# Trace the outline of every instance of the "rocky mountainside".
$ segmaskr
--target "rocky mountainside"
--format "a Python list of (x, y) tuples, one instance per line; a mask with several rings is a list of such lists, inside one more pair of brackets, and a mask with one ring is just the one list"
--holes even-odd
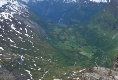
[(9, 0), (7, 1), (3, 1), (3, 4), (1, 1), (0, 3), (2, 3), (0, 9), (0, 80), (28, 80), (26, 79), (32, 80), (43, 79), (44, 77), (52, 67), (53, 66), (55, 66), (54, 62), (56, 62), (60, 56), (57, 53), (46, 41), (45, 39), (46, 37), (45, 31), (37, 24), (30, 20), (30, 14), (28, 10), (28, 7), (15, 0), (9, 1)]

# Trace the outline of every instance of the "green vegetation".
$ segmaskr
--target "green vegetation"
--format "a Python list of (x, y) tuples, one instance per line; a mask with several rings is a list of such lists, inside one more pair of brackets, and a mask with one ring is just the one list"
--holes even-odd
[[(70, 25), (64, 25), (48, 23), (43, 22), (38, 16), (33, 13), (31, 16), (31, 18), (33, 21), (38, 23), (46, 32), (46, 40), (44, 36), (43, 37), (39, 37), (43, 35), (38, 35), (35, 31), (30, 35), (35, 35), (33, 40), (30, 41), (34, 42), (33, 46), (32, 48), (32, 44), (24, 38), (25, 43), (23, 43), (17, 40), (17, 46), (22, 48), (23, 47), (29, 50), (25, 50), (18, 49), (10, 46), (10, 50), (15, 53), (22, 54), (20, 55), (28, 54), (26, 55), (25, 56), (25, 61), (23, 65), (21, 66), (24, 68), (31, 71), (32, 74), (34, 79), (37, 80), (42, 77), (45, 73), (47, 70), (48, 72), (48, 74), (46, 74), (44, 80), (52, 80), (53, 78), (57, 78), (61, 79), (62, 77), (66, 80), (68, 76), (70, 76), (74, 70), (79, 70), (82, 68), (87, 68), (92, 67), (98, 65), (107, 67), (111, 67), (113, 63), (114, 57), (117, 55), (118, 51), (118, 34), (117, 29), (118, 23), (116, 15), (117, 14), (111, 13), (110, 14), (111, 10), (110, 8), (109, 10), (107, 6), (103, 11), (94, 16), (91, 21), (85, 22), (78, 22), (78, 24)], [(17, 65), (14, 67), (10, 67), (7, 69), (12, 70), (13, 70), (18, 67), (22, 67)], [(36, 65), (37, 63), (37, 66), (40, 66), (41, 70), (37, 71), (38, 67), (34, 66), (34, 65), (33, 59), (35, 62)], [(35, 69), (28, 68), (30, 67), (26, 65), (30, 65), (35, 67), (33, 68)], [(25, 72), (24, 71), (25, 75), (29, 75)], [(34, 57), (37, 57), (41, 59), (37, 59)], [(77, 20), (72, 20), (75, 21)]]
[[(109, 10), (107, 6), (103, 11), (99, 13), (90, 21), (86, 23), (81, 23), (73, 25), (67, 25), (69, 26), (63, 25), (61, 25), (48, 23), (46, 27), (46, 32), (47, 32), (51, 42), (48, 42), (66, 59), (69, 64), (73, 65), (76, 61), (78, 65), (83, 66), (82, 62), (86, 63), (86, 66), (84, 63), (84, 67), (92, 66), (95, 65), (95, 61), (96, 61), (98, 65), (110, 67), (112, 66), (112, 62), (114, 58), (117, 54), (118, 53), (117, 49), (118, 45), (117, 26), (117, 22), (116, 13), (115, 15), (109, 11), (113, 10), (111, 9), (110, 8)], [(87, 64), (87, 60), (88, 62), (89, 60), (89, 64)]]

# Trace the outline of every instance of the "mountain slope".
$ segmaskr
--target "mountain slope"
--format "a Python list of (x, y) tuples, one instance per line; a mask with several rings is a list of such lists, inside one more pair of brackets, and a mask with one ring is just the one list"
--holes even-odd
[[(24, 5), (16, 1), (10, 2), (8, 0), (8, 3), (4, 5), (0, 8), (0, 48), (0, 66), (2, 66), (1, 70), (0, 70), (2, 75), (0, 75), (0, 79), (5, 80), (3, 79), (16, 80), (24, 80), (28, 79), (32, 80), (43, 79), (43, 78), (47, 79), (52, 78), (52, 77), (54, 74), (51, 74), (54, 70), (56, 69), (51, 67), (53, 67), (59, 63), (59, 65), (61, 60), (62, 62), (63, 60), (53, 47), (49, 45), (46, 41), (44, 37), (46, 37), (45, 31), (38, 25), (30, 20), (29, 18), (30, 16), (27, 6)], [(51, 70), (50, 73), (51, 75), (52, 76), (49, 76), (48, 75), (49, 70)], [(4, 77), (5, 73), (8, 77)], [(44, 76), (47, 75), (47, 76), (47, 77)], [(58, 61), (59, 59), (60, 61)]]

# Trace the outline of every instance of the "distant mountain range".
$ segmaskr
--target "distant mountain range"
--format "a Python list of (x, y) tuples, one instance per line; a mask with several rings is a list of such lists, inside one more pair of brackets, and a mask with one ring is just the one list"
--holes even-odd
[[(21, 0), (27, 3), (32, 2), (37, 2), (50, 1), (60, 2), (69, 3), (76, 3), (77, 2), (78, 3), (82, 1), (80, 0)], [(110, 0), (84, 0), (84, 2), (89, 1), (100, 3), (100, 2), (104, 2), (105, 3), (110, 2)]]
[[(108, 4), (104, 1), (100, 1), (102, 2), (98, 4), (98, 2), (91, 1), (87, 0), (77, 0), (73, 2), (72, 0), (30, 0), (32, 1), (28, 0), (27, 2), (22, 0), (21, 2), (25, 4), (29, 7), (30, 7), (31, 10), (43, 19), (45, 20), (43, 21), (46, 21), (54, 23), (56, 22), (56, 23), (69, 25), (72, 24), (79, 23), (81, 22), (90, 20), (92, 17), (93, 16), (105, 7)], [(27, 3), (24, 3), (25, 2)]]

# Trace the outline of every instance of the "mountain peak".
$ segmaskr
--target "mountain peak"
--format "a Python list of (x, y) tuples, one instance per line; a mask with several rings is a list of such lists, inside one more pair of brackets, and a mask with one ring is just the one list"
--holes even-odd
[(1, 7), (6, 4), (16, 1), (17, 0), (1, 0), (0, 3), (0, 7)]
[(22, 4), (16, 0), (3, 0), (5, 1), (1, 0), (0, 3), (0, 11), (1, 13), (0, 14), (4, 14), (3, 13), (7, 15), (8, 14), (17, 14), (15, 13), (20, 14), (24, 14), (28, 12), (27, 6), (26, 6)]

